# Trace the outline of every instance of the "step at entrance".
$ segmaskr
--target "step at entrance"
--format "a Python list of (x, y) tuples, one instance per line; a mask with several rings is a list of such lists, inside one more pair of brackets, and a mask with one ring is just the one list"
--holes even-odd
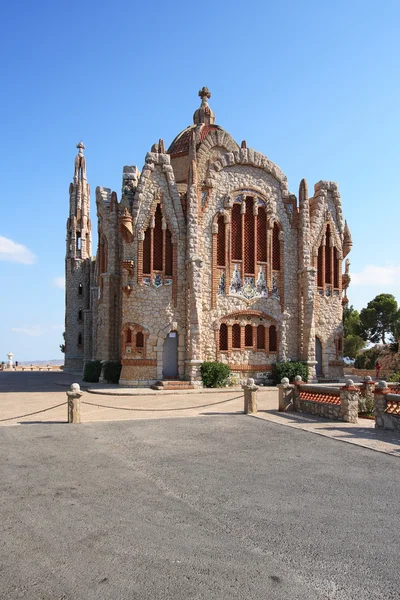
[(158, 381), (150, 388), (157, 390), (185, 390), (194, 389), (193, 385), (186, 381), (174, 380), (161, 380), (163, 381)]

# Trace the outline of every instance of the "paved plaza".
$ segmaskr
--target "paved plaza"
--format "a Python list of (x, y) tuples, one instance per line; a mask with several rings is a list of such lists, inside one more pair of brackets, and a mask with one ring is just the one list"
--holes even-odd
[[(338, 441), (331, 436), (364, 436), (345, 429), (347, 424), (316, 420), (306, 415), (284, 415), (276, 413), (277, 391), (270, 390), (261, 392), (258, 418), (242, 415), (242, 398), (238, 391), (176, 395), (127, 396), (84, 393), (84, 399), (102, 404), (149, 408), (144, 412), (130, 412), (87, 405), (83, 425), (66, 425), (66, 406), (26, 418), (0, 428), (2, 543), (0, 547), (0, 597), (9, 600), (109, 600), (200, 599), (293, 600), (398, 599), (399, 593), (398, 549), (400, 545), (400, 521), (397, 509), (400, 492), (398, 460), (394, 438), (392, 454)], [(68, 376), (0, 374), (0, 416), (64, 402)]]

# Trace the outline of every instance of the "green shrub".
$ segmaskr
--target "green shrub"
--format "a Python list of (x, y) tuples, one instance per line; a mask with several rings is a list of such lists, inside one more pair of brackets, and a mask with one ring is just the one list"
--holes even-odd
[(200, 369), (203, 383), (205, 387), (211, 387), (211, 388), (224, 386), (227, 381), (230, 374), (230, 368), (225, 364), (218, 362), (205, 362), (201, 364)]
[(103, 375), (106, 382), (109, 383), (113, 383), (117, 384), (119, 382), (120, 374), (122, 366), (120, 361), (107, 361), (104, 365)]
[(275, 384), (281, 383), (282, 378), (287, 377), (291, 383), (293, 380), (294, 382), (295, 376), (300, 375), (303, 381), (308, 382), (308, 366), (302, 362), (287, 361), (285, 362), (274, 363), (272, 367), (272, 378)]
[(102, 365), (100, 361), (96, 360), (94, 361), (89, 361), (85, 363), (84, 370), (83, 380), (87, 382), (93, 383), (97, 383), (101, 374)]
[(392, 382), (400, 382), (400, 372), (395, 372), (387, 378), (387, 381)]
[(354, 367), (357, 369), (365, 369), (366, 359), (367, 358), (363, 355), (365, 354), (361, 354), (357, 356), (355, 360)]
[(375, 347), (372, 347), (361, 354), (356, 358), (354, 366), (357, 370), (358, 369), (374, 370), (376, 362), (379, 358), (379, 353), (380, 355), (381, 350)]

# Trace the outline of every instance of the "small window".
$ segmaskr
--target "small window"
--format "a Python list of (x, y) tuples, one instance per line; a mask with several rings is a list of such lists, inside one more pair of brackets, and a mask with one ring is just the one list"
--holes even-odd
[(132, 340), (132, 334), (131, 329), (128, 329), (126, 333), (126, 342), (127, 344), (131, 344)]
[(257, 349), (265, 349), (265, 330), (264, 325), (259, 324), (257, 328)]
[(81, 283), (80, 283), (78, 287), (78, 295), (81, 295), (79, 296), (83, 295), (83, 287)]
[(78, 346), (81, 346), (82, 344), (82, 335), (80, 332), (78, 335)]
[(222, 351), (227, 351), (228, 349), (228, 329), (226, 324), (222, 323), (220, 327), (219, 340), (219, 349)]
[(241, 345), (241, 329), (239, 324), (234, 324), (232, 327), (232, 348), (235, 349), (240, 349)]
[(142, 332), (138, 332), (136, 335), (136, 347), (139, 348), (143, 348), (144, 346), (144, 337)]
[(272, 324), (269, 329), (269, 351), (272, 352), (276, 352), (277, 350), (277, 336), (276, 327)]
[(253, 329), (252, 325), (249, 324), (245, 326), (245, 347), (253, 347)]
[(83, 317), (83, 314), (82, 309), (79, 309), (78, 314), (78, 321), (82, 321)]

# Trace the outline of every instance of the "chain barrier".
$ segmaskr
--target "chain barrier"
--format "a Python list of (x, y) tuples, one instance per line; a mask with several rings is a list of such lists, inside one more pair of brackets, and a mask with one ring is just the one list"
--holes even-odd
[(167, 412), (187, 410), (195, 409), (200, 408), (205, 408), (218, 405), (223, 404), (230, 402), (234, 400), (243, 398), (242, 395), (233, 398), (214, 403), (207, 404), (187, 407), (169, 408), (156, 409), (146, 408), (137, 408), (123, 407), (119, 407), (88, 402), (86, 401), (81, 401), (82, 404), (84, 404), (101, 408), (106, 408), (118, 410), (134, 411), (141, 412)]
[(57, 405), (44, 409), (26, 414), (18, 416), (15, 416), (10, 418), (0, 419), (0, 422), (2, 422), (14, 420), (24, 418), (26, 417), (35, 415), (49, 411), (67, 404), (67, 402), (64, 402)]

